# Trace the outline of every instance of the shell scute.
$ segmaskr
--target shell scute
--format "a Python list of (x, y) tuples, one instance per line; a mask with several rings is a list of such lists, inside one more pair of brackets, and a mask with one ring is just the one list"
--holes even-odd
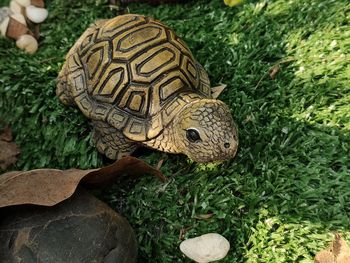
[(182, 72), (178, 70), (174, 70), (166, 74), (161, 78), (157, 81), (152, 84), (152, 102), (150, 105), (149, 115), (152, 116), (156, 115), (161, 109), (165, 108), (167, 104), (171, 103), (172, 101), (179, 93), (191, 90), (191, 86)]
[(148, 113), (149, 101), (149, 87), (145, 86), (135, 86), (131, 85), (126, 91), (123, 95), (118, 105), (119, 108), (136, 116), (143, 118), (147, 118)]
[(167, 37), (164, 28), (157, 25), (153, 25), (149, 23), (141, 25), (137, 28), (132, 28), (124, 32), (117, 37), (112, 39), (113, 51), (113, 58), (117, 59), (126, 60), (130, 60), (135, 57), (141, 56), (146, 50), (153, 46), (158, 45), (167, 41)]
[(124, 135), (128, 138), (135, 141), (143, 141), (147, 140), (147, 138), (146, 133), (147, 135), (146, 129), (147, 125), (146, 120), (143, 119), (131, 118), (130, 117), (129, 121), (123, 131)]
[(194, 87), (198, 87), (199, 79), (199, 75), (195, 66), (195, 64), (193, 60), (189, 57), (187, 56), (183, 56), (182, 62), (180, 68), (180, 69), (183, 74), (188, 80), (188, 82), (192, 84)]
[(129, 118), (129, 114), (125, 114), (125, 112), (121, 110), (116, 108), (112, 108), (107, 117), (107, 122), (112, 126), (119, 130), (123, 130)]
[(128, 70), (126, 65), (122, 63), (116, 63), (112, 62), (101, 75), (101, 80), (97, 82), (92, 92), (92, 95), (96, 100), (104, 102), (113, 104), (117, 99), (117, 98), (122, 91), (125, 90), (129, 83), (129, 79)]
[(175, 49), (170, 43), (166, 43), (161, 45), (158, 45), (148, 50), (130, 62), (130, 67), (132, 78), (135, 81), (145, 83), (150, 83), (156, 79), (156, 78), (161, 77), (163, 73), (168, 71), (174, 69), (178, 68), (180, 63), (180, 54), (179, 50)]
[(131, 29), (136, 28), (139, 26), (147, 23), (147, 21), (144, 16), (134, 15), (130, 14), (128, 15), (118, 16), (113, 19), (108, 20), (104, 26), (101, 29), (98, 34), (97, 38), (102, 39), (113, 39), (117, 37), (124, 32)]

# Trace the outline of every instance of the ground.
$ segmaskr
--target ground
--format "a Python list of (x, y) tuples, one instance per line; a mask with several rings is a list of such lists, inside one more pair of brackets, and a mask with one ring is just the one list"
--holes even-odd
[[(192, 162), (183, 156), (163, 154), (151, 151), (144, 152), (141, 157), (155, 166), (160, 159), (167, 158), (161, 169), (170, 180), (164, 184), (150, 177), (116, 186), (102, 194), (103, 198), (127, 217), (137, 233), (140, 246), (140, 262), (186, 262), (179, 250), (179, 233), (183, 229), (185, 239), (209, 232), (219, 232), (231, 242), (231, 250), (223, 262), (312, 262), (316, 252), (324, 248), (333, 237), (332, 233), (337, 231), (350, 241), (350, 57), (350, 6), (347, 0), (305, 0), (247, 1), (234, 8), (226, 7), (221, 0), (194, 0), (182, 5), (163, 5), (155, 7), (144, 4), (129, 5), (130, 12), (152, 16), (172, 27), (188, 44), (197, 60), (206, 68), (213, 85), (227, 84), (227, 88), (220, 97), (230, 108), (239, 128), (240, 148), (236, 158), (221, 165), (200, 165)], [(84, 168), (102, 166), (103, 160), (91, 142), (91, 126), (78, 110), (63, 106), (55, 96), (55, 80), (64, 60), (65, 54), (88, 25), (96, 19), (113, 17), (117, 11), (109, 9), (105, 1), (75, 1), (54, 0), (46, 1), (50, 16), (41, 28), (42, 36), (38, 52), (31, 57), (16, 48), (13, 42), (0, 39), (0, 119), (10, 124), (22, 153), (15, 169), (30, 169), (42, 167), (68, 168), (73, 167)], [(200, 219), (205, 215), (213, 213), (210, 219)], [(271, 77), (271, 68), (278, 72)], [(0, 0), (0, 4), (7, 5), (8, 1)]]

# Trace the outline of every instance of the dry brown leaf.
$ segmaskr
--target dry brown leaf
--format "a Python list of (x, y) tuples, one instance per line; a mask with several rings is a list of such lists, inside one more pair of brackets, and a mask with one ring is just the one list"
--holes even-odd
[(327, 249), (323, 250), (316, 254), (315, 259), (315, 263), (350, 263), (350, 248), (349, 246), (344, 239), (342, 239), (339, 233), (335, 234), (335, 238)]
[(195, 215), (194, 218), (197, 219), (202, 220), (206, 220), (212, 218), (214, 215), (214, 213), (209, 213), (205, 214)]
[(20, 152), (19, 148), (15, 143), (11, 142), (12, 138), (12, 134), (11, 130), (7, 125), (0, 136), (0, 170), (5, 170), (12, 165), (17, 161), (17, 156)]
[(75, 191), (78, 185), (81, 181), (89, 186), (98, 187), (109, 185), (115, 181), (121, 176), (126, 174), (138, 176), (142, 174), (149, 173), (156, 176), (163, 181), (166, 179), (160, 171), (153, 168), (144, 162), (136, 158), (128, 156), (123, 158), (108, 166), (98, 169), (83, 170), (73, 169), (66, 170), (50, 169), (40, 169), (23, 172), (19, 171), (6, 173), (0, 176), (0, 207), (4, 207), (13, 205), (28, 204), (32, 204), (48, 206), (54, 205), (70, 197)]
[(185, 235), (189, 229), (190, 230), (192, 227), (193, 226), (188, 226), (190, 227), (182, 228), (180, 229), (179, 236), (179, 240), (184, 240), (185, 236)]
[(160, 159), (156, 167), (156, 169), (158, 169), (159, 170), (162, 166), (164, 162), (164, 159)]
[(134, 157), (128, 156), (119, 160), (108, 166), (98, 169), (93, 170), (93, 171), (86, 175), (82, 181), (85, 185), (86, 184), (91, 187), (104, 187), (109, 185), (115, 182), (122, 175), (127, 175), (136, 177), (147, 173), (153, 175), (157, 177), (162, 181), (166, 181), (166, 177), (157, 169), (154, 168), (143, 161)]
[(217, 99), (219, 96), (227, 86), (226, 84), (221, 84), (221, 85), (211, 88), (212, 94), (212, 98)]
[(272, 79), (274, 79), (276, 76), (280, 69), (279, 65), (278, 64), (276, 65), (270, 69), (269, 74)]

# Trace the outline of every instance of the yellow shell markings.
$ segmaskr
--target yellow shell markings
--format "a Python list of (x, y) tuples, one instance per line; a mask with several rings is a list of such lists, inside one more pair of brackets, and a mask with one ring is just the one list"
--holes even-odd
[[(194, 90), (199, 88), (199, 75), (191, 54), (186, 47), (171, 30), (152, 20), (139, 16), (128, 15), (122, 25), (116, 28), (117, 21), (121, 21), (120, 17), (112, 21), (107, 21), (102, 28), (97, 28), (98, 33), (92, 32), (86, 37), (88, 41), (81, 44), (81, 61), (84, 66), (84, 74), (87, 81), (87, 89), (89, 96), (78, 97), (76, 103), (91, 117), (96, 114), (88, 110), (94, 102), (89, 100), (95, 100), (97, 104), (107, 103), (123, 111), (132, 119), (136, 117), (148, 118), (148, 122), (152, 123), (152, 118), (157, 112), (165, 110), (164, 105), (175, 96), (185, 90)], [(124, 132), (127, 137), (129, 133), (147, 132), (147, 127), (136, 129), (135, 126), (146, 125), (143, 120), (135, 120), (134, 125), (129, 125)], [(155, 94), (150, 87), (155, 86), (169, 75), (173, 75), (177, 73), (172, 80), (158, 88), (159, 93)], [(170, 115), (162, 119), (162, 123), (171, 121)], [(93, 38), (95, 42), (94, 45), (88, 44)], [(142, 140), (147, 138), (146, 134), (140, 139)], [(89, 48), (88, 52), (85, 51), (87, 44)], [(152, 136), (156, 136), (155, 132), (151, 132)], [(175, 38), (173, 45), (171, 37)], [(170, 108), (174, 111), (174, 105)], [(188, 51), (183, 54), (183, 50)]]
[[(169, 28), (158, 21), (139, 15), (123, 15), (112, 19), (99, 21), (85, 31), (68, 53), (65, 63), (59, 75), (57, 87), (57, 95), (65, 104), (78, 106), (83, 114), (94, 121), (96, 133), (105, 138), (96, 138), (98, 149), (110, 157), (118, 158), (119, 154), (118, 149), (123, 149), (123, 154), (128, 154), (126, 144), (130, 144), (130, 148), (134, 149), (136, 142), (158, 149), (170, 152), (181, 152), (180, 146), (176, 146), (174, 120), (184, 107), (193, 101), (211, 97), (210, 82), (204, 69), (193, 57), (186, 44)], [(115, 143), (111, 144), (111, 138), (115, 138), (124, 143), (123, 147)], [(124, 135), (126, 140), (120, 140)]]

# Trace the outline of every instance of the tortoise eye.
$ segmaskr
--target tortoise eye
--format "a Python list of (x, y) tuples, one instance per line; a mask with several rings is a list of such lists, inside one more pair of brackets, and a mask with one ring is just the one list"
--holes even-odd
[(200, 140), (201, 140), (199, 133), (196, 129), (190, 129), (186, 130), (186, 135), (187, 139), (191, 142), (196, 142)]

